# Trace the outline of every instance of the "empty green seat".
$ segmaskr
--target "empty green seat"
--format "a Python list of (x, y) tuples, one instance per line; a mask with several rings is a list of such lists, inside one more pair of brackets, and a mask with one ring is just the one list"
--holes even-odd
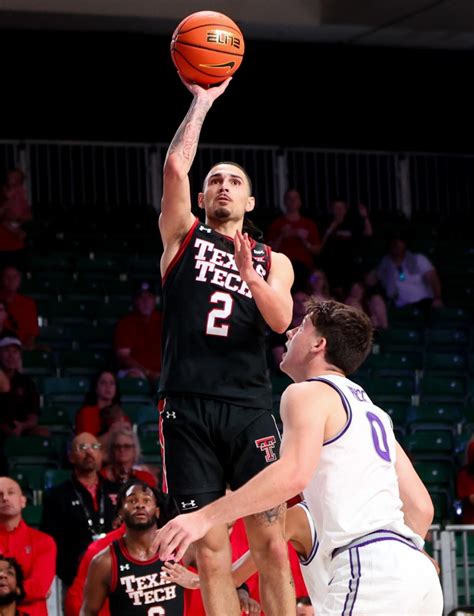
[(431, 352), (426, 354), (424, 367), (431, 372), (437, 371), (441, 373), (460, 374), (467, 369), (467, 358), (465, 354), (454, 352), (449, 353), (445, 352)]
[(407, 423), (410, 430), (415, 431), (419, 429), (439, 429), (443, 427), (447, 428), (454, 433), (463, 419), (463, 415), (462, 406), (452, 403), (433, 402), (429, 403), (425, 402), (418, 406), (410, 406), (407, 412)]
[(81, 403), (89, 387), (89, 379), (82, 377), (57, 377), (55, 378), (46, 378), (43, 383), (43, 392), (47, 401), (50, 402), (61, 402), (65, 401)]
[(406, 422), (407, 412), (407, 405), (403, 402), (391, 401), (384, 404), (381, 408), (390, 415), (391, 418), (394, 425), (398, 427), (404, 427)]
[(416, 328), (410, 328), (392, 328), (379, 332), (379, 337), (382, 348), (385, 352), (392, 351), (418, 351), (423, 348), (424, 340), (424, 334), (422, 329)]
[(24, 467), (29, 466), (58, 467), (60, 464), (60, 456), (55, 442), (51, 437), (33, 436), (21, 436), (20, 438), (14, 437), (8, 437), (4, 442), (4, 450), (8, 463), (10, 469), (15, 469), (19, 466)]
[(40, 424), (43, 426), (47, 426), (50, 432), (56, 434), (61, 434), (70, 435), (72, 434), (74, 422), (70, 412), (60, 404), (53, 405), (48, 403), (44, 408), (41, 409), (40, 420)]
[(161, 450), (160, 445), (158, 439), (158, 433), (157, 431), (154, 433), (147, 433), (140, 436), (140, 443), (142, 451), (142, 456), (145, 463), (154, 464), (161, 464)]
[(420, 460), (415, 460), (414, 466), (423, 483), (425, 483), (430, 490), (429, 484), (432, 485), (443, 486), (452, 489), (454, 481), (454, 472), (453, 465), (446, 461)]
[(468, 393), (467, 380), (465, 376), (445, 376), (425, 372), (420, 385), (420, 393), (423, 401), (432, 398), (441, 398), (445, 400), (460, 401), (466, 398)]
[(54, 376), (56, 368), (53, 352), (40, 350), (24, 350), (22, 354), (22, 363), (24, 372), (30, 375), (45, 375)]
[(434, 458), (439, 457), (439, 454), (450, 455), (454, 448), (453, 435), (446, 431), (445, 430), (419, 430), (414, 433), (407, 435), (404, 440), (405, 448), (415, 456), (419, 454), (429, 455)]
[(107, 355), (104, 351), (96, 350), (79, 350), (75, 351), (66, 351), (61, 353), (59, 361), (62, 376), (91, 376), (97, 372), (106, 365), (106, 359)]
[(422, 325), (424, 322), (424, 315), (422, 311), (419, 307), (412, 305), (408, 305), (400, 308), (392, 307), (388, 308), (388, 320), (391, 327), (404, 326), (412, 327), (416, 325)]
[(375, 375), (370, 379), (370, 383), (367, 384), (367, 389), (369, 396), (379, 394), (383, 394), (387, 396), (391, 396), (410, 395), (415, 393), (415, 384), (414, 377), (410, 376), (395, 376), (389, 375), (385, 376)]
[(441, 328), (437, 329), (428, 329), (426, 337), (426, 342), (428, 350), (451, 350), (460, 351), (467, 350), (469, 339), (469, 333), (467, 329), (463, 328)]
[(422, 368), (421, 367), (423, 362), (421, 353), (417, 352), (385, 352), (372, 356), (371, 365), (372, 369), (380, 373), (382, 371), (410, 371)]
[(430, 314), (430, 324), (436, 327), (441, 327), (462, 325), (469, 324), (472, 319), (470, 311), (465, 308), (459, 307), (443, 307), (441, 308), (433, 309)]
[(21, 486), (22, 490), (32, 492), (37, 490), (41, 491), (43, 489), (45, 469), (44, 467), (35, 467), (18, 465), (18, 466), (9, 473), (9, 476), (16, 481)]

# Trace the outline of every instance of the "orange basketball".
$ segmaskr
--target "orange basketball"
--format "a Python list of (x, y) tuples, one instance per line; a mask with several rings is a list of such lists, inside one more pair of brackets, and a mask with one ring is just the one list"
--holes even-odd
[(179, 72), (186, 81), (198, 83), (201, 87), (219, 83), (234, 74), (241, 64), (244, 52), (244, 39), (241, 31), (234, 21), (225, 15), (214, 11), (201, 11), (190, 15), (180, 22), (173, 34), (171, 44), (171, 55), (174, 63)]

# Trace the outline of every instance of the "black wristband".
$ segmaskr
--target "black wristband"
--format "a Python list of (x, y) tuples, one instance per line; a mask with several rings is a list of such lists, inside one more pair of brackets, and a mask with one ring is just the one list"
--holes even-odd
[(237, 592), (239, 590), (245, 590), (250, 596), (249, 589), (246, 583), (245, 582), (240, 585), (240, 586), (236, 588)]

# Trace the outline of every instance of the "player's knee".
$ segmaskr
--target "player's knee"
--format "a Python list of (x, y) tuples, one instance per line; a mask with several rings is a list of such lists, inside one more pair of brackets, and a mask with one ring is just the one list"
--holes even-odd
[(253, 556), (259, 569), (268, 567), (277, 568), (284, 566), (284, 564), (288, 562), (288, 549), (283, 537), (275, 537), (273, 538), (269, 538), (252, 547), (251, 550)]
[(200, 572), (204, 572), (211, 574), (219, 571), (227, 564), (230, 570), (230, 556), (228, 550), (221, 547), (214, 547), (206, 545), (201, 545), (196, 547), (198, 566)]

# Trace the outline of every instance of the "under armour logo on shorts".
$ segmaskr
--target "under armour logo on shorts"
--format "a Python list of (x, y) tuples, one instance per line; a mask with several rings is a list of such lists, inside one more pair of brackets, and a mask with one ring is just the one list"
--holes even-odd
[(191, 500), (188, 502), (181, 501), (181, 507), (183, 511), (184, 511), (197, 508), (197, 505), (195, 500)]
[(258, 449), (265, 452), (265, 461), (268, 463), (276, 460), (277, 458), (274, 452), (274, 448), (276, 444), (276, 440), (274, 436), (269, 436), (255, 440), (255, 444)]
[(171, 419), (176, 419), (176, 413), (173, 411), (166, 411), (166, 418), (168, 419), (173, 418)]
[(78, 506), (80, 505), (80, 501), (78, 500), (73, 500), (72, 502), (71, 500), (71, 505), (74, 506)]
[(120, 565), (120, 571), (128, 570), (130, 569), (130, 565), (128, 563), (124, 565)]

